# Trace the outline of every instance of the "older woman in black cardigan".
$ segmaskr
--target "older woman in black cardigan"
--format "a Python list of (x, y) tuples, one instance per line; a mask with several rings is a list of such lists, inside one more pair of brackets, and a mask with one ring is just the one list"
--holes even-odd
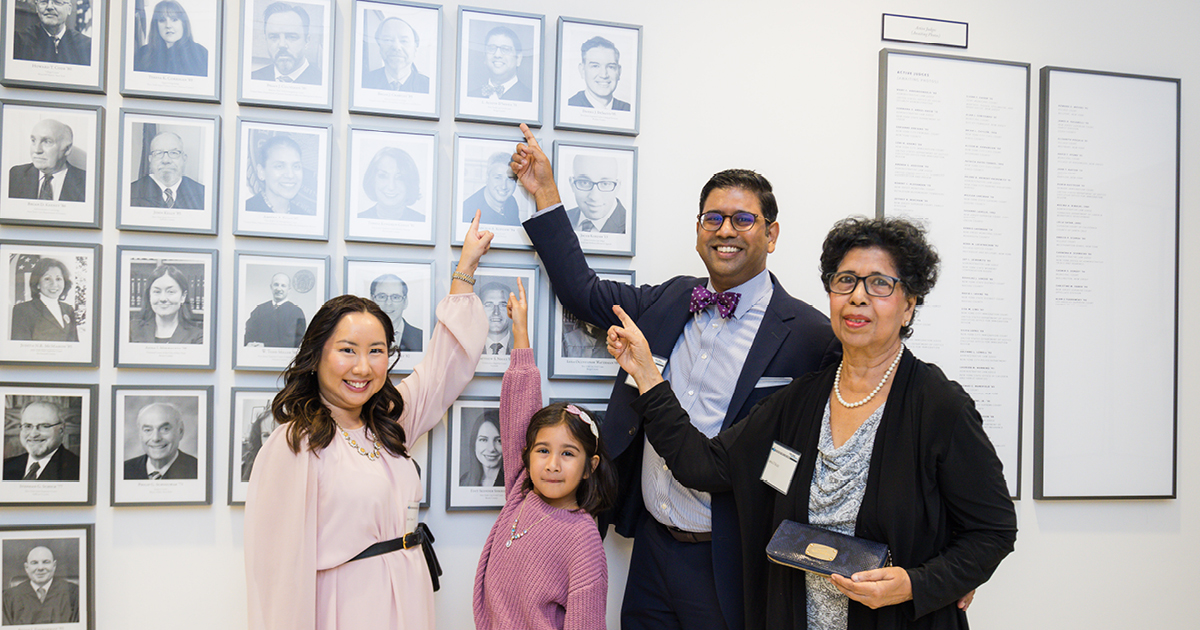
[[(830, 299), (831, 324), (844, 349), (842, 364), (801, 378), (758, 404), (748, 418), (710, 440), (693, 427), (653, 362), (640, 331), (619, 311), (624, 326), (610, 328), (607, 345), (620, 364), (634, 377), (642, 394), (632, 405), (644, 418), (648, 438), (682, 484), (704, 491), (734, 491), (742, 537), (747, 628), (812, 628), (846, 630), (897, 628), (966, 629), (964, 597), (989, 578), (1016, 541), (1016, 518), (998, 460), (971, 397), (936, 366), (919, 361), (904, 347), (917, 307), (936, 282), (938, 258), (919, 228), (901, 219), (847, 219), (836, 224), (825, 240), (821, 261), (822, 277)], [(774, 530), (785, 518), (888, 544), (895, 566), (843, 576), (823, 577), (769, 562), (764, 550)], [(775, 441), (800, 455), (786, 492), (778, 491), (760, 480)]]

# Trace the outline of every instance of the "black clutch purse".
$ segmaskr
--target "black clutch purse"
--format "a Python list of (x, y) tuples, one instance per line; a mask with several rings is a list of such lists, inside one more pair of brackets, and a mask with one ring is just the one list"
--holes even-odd
[(890, 552), (886, 544), (868, 540), (784, 519), (777, 529), (767, 547), (766, 552), (770, 560), (779, 564), (826, 576), (836, 574), (848, 577), (857, 572), (891, 566)]

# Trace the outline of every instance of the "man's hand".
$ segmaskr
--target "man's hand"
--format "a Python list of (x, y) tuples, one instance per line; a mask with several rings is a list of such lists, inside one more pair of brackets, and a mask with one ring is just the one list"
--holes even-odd
[(561, 202), (554, 178), (550, 161), (543, 151), (526, 124), (522, 123), (520, 127), (526, 141), (518, 144), (510, 165), (519, 182), (534, 198), (538, 210), (542, 210)]

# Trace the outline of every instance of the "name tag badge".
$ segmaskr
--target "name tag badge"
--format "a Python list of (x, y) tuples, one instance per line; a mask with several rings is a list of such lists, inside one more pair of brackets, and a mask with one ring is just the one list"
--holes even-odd
[[(657, 356), (652, 356), (654, 362), (659, 370), (660, 374), (665, 374), (665, 368), (669, 359)], [(632, 375), (626, 375), (625, 384), (632, 387), (637, 388), (637, 384)]]
[(800, 453), (776, 441), (772, 445), (771, 451), (760, 479), (782, 494), (787, 495), (796, 468), (800, 458)]
[(419, 512), (419, 503), (415, 502), (409, 504), (406, 511), (406, 517), (405, 532), (406, 534), (414, 532), (418, 522)]

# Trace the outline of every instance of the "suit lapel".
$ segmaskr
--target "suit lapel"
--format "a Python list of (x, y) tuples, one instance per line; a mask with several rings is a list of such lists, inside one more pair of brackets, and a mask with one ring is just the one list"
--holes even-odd
[(697, 286), (703, 286), (707, 284), (707, 278), (699, 278), (684, 284), (685, 292), (677, 299), (660, 301), (664, 306), (663, 312), (648, 312), (639, 320), (644, 320), (647, 314), (651, 316), (659, 323), (656, 331), (648, 339), (653, 354), (660, 357), (669, 358), (686, 325), (692, 319), (692, 314), (688, 308), (692, 291)]
[(767, 367), (784, 344), (791, 331), (786, 323), (795, 317), (795, 313), (784, 305), (784, 301), (791, 298), (780, 286), (772, 273), (773, 290), (772, 296), (739, 377), (724, 420), (722, 424), (722, 429), (728, 428), (737, 419), (741, 409), (760, 378), (764, 375)]
[(36, 304), (39, 317), (52, 323), (60, 329), (65, 329), (66, 327), (62, 319), (49, 311), (45, 303), (39, 298), (35, 296), (35, 304)]

